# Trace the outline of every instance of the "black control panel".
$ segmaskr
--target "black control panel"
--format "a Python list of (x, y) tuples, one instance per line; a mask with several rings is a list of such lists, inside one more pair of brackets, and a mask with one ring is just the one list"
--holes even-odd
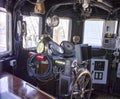
[(105, 61), (95, 61), (94, 70), (104, 71)]

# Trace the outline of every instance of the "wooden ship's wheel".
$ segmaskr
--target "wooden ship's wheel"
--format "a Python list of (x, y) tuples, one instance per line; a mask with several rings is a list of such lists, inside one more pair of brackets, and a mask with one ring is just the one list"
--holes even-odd
[(71, 88), (70, 99), (90, 99), (92, 88), (92, 80), (91, 75), (89, 71), (85, 69), (82, 69), (79, 73), (79, 74), (73, 82), (70, 87)]

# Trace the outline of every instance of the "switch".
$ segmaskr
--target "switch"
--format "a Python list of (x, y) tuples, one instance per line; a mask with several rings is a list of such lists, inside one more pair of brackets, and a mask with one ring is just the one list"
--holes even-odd
[(94, 78), (97, 79), (98, 79), (99, 75), (98, 76), (98, 72), (95, 72)]
[(99, 79), (101, 80), (103, 77), (103, 73), (99, 73)]

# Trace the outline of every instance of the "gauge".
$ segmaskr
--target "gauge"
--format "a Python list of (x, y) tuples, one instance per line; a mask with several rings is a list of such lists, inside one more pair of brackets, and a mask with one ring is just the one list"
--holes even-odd
[(75, 43), (79, 43), (80, 41), (80, 36), (73, 36), (73, 42)]
[(74, 46), (71, 42), (67, 41), (62, 41), (61, 44), (60, 44), (66, 53), (70, 53), (74, 51)]
[(46, 21), (47, 25), (51, 27), (55, 27), (58, 26), (59, 22), (59, 17), (55, 15), (51, 17), (48, 17)]
[(63, 54), (64, 52), (63, 48), (56, 43), (54, 42), (53, 44), (54, 48), (58, 53)]
[(38, 53), (42, 53), (44, 50), (44, 46), (45, 48), (43, 41), (40, 41), (37, 46), (37, 50), (36, 48), (37, 52)]
[(50, 46), (51, 51), (52, 49), (52, 53), (54, 53), (56, 55), (63, 54), (64, 52), (63, 48), (61, 46), (54, 42), (53, 41), (51, 45)]

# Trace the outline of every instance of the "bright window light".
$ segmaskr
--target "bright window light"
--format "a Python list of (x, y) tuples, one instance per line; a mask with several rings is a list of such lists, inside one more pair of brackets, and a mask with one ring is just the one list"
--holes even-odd
[(36, 47), (39, 40), (39, 33), (40, 35), (39, 30), (39, 22), (43, 21), (42, 20), (42, 18), (41, 17), (33, 16), (23, 16), (23, 21), (25, 21), (27, 26), (26, 29), (27, 27), (27, 31), (25, 32), (28, 32), (23, 35), (23, 48), (32, 48)]
[(0, 7), (0, 56), (3, 56), (10, 53), (12, 50), (12, 41), (11, 26), (11, 14), (6, 11), (6, 9)]
[(0, 52), (7, 51), (7, 28), (6, 19), (7, 21), (6, 17), (7, 13), (3, 12), (0, 12), (0, 39), (1, 37), (0, 42)]
[(102, 45), (102, 38), (103, 34), (104, 20), (87, 20), (85, 21), (84, 30), (84, 35), (83, 42), (84, 44), (88, 44), (94, 47), (101, 47)]

